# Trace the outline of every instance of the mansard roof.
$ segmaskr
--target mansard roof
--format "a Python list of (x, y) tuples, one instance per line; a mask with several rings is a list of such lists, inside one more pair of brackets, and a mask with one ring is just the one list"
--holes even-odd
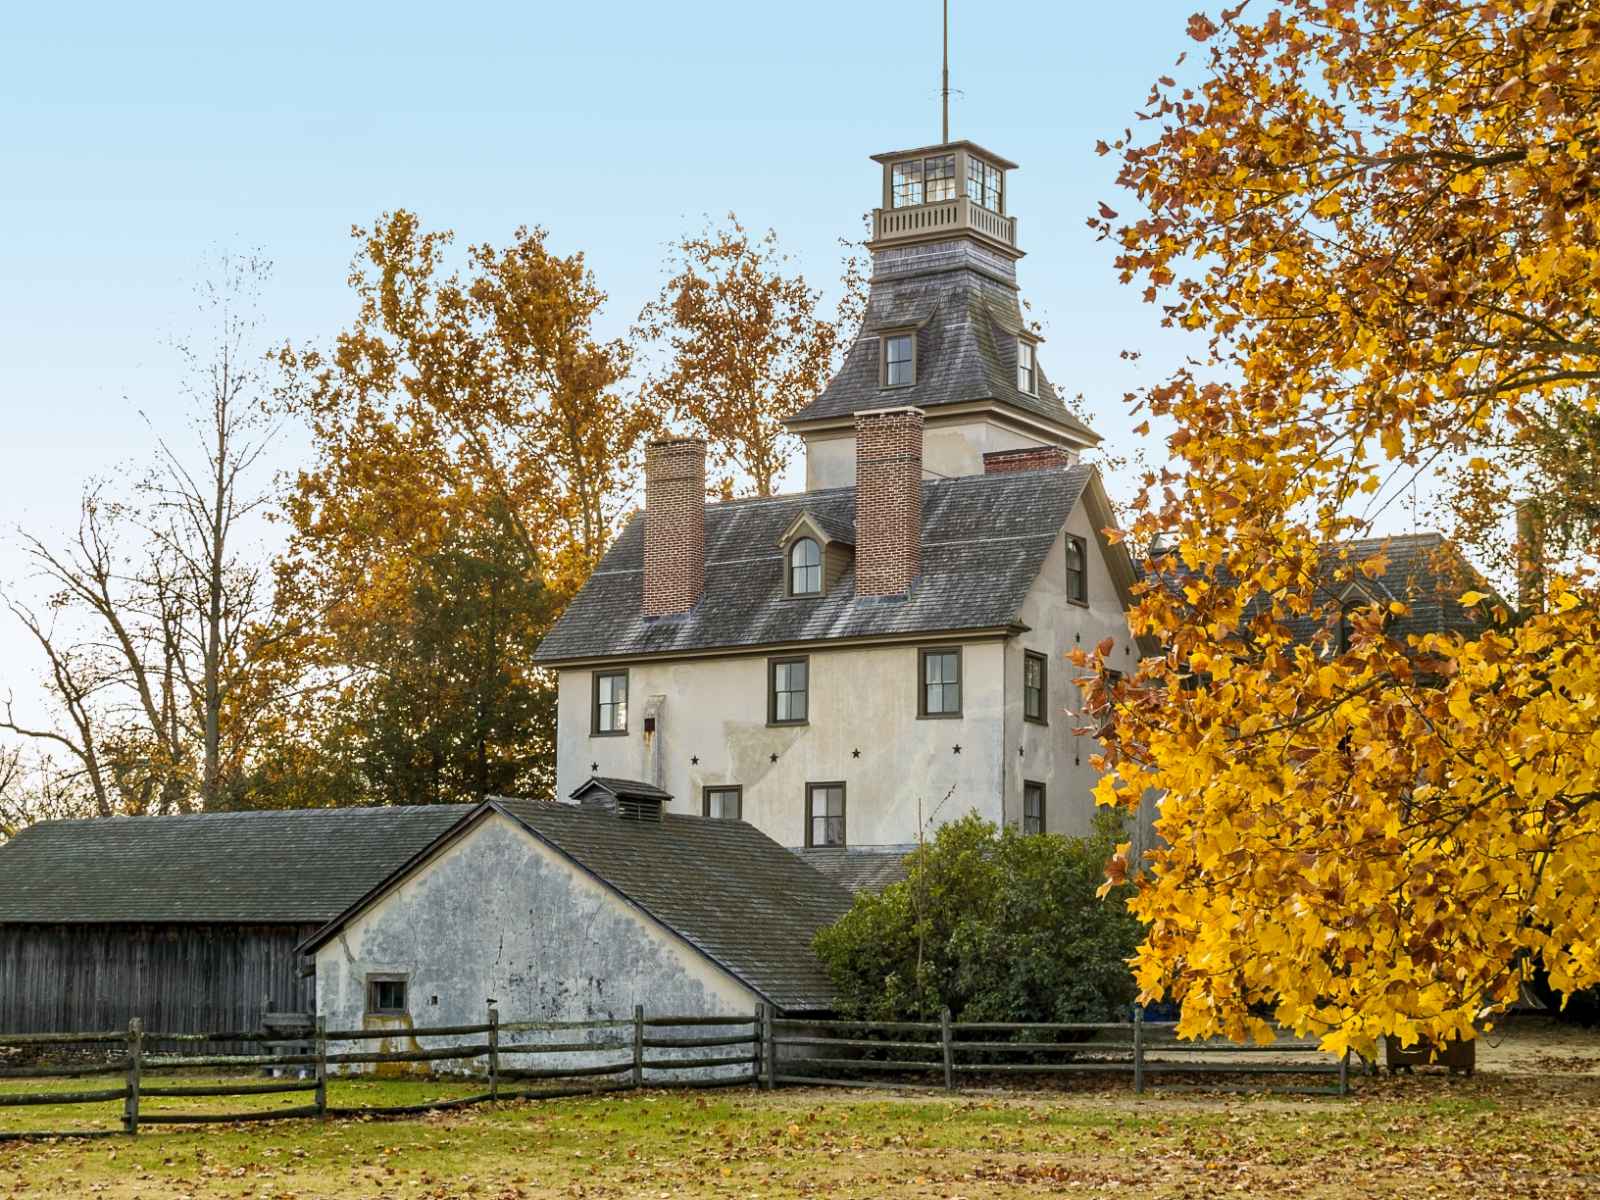
[[(1037, 396), (1017, 387), (1016, 340), (1026, 332), (1015, 283), (1015, 264), (970, 240), (958, 240), (883, 249), (874, 255), (874, 273), (862, 331), (839, 370), (816, 400), (788, 419), (791, 426), (847, 417), (871, 409), (908, 405), (924, 409), (932, 420), (942, 407), (987, 402), (1060, 428), (1081, 446), (1099, 442), (1099, 436), (1068, 409), (1040, 367)], [(884, 331), (916, 329), (916, 381), (910, 386), (891, 388), (881, 387), (879, 342)]]
[(1007, 628), (1013, 624), (1051, 546), (1095, 475), (1093, 467), (1081, 466), (924, 481), (921, 574), (905, 598), (857, 597), (852, 567), (823, 596), (797, 600), (786, 595), (781, 535), (804, 511), (835, 527), (854, 528), (855, 489), (845, 488), (706, 505), (706, 587), (701, 600), (688, 614), (648, 619), (642, 615), (643, 519), (633, 518), (539, 648), (536, 660), (547, 663), (677, 654), (770, 645)]

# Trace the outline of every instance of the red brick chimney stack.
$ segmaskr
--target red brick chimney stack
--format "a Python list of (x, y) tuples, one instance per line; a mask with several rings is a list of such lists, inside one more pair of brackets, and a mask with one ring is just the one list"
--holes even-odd
[(1032, 447), (983, 453), (984, 474), (1009, 473), (1061, 468), (1072, 465), (1073, 459), (1071, 452), (1061, 446), (1043, 445)]
[(856, 450), (856, 527), (855, 574), (857, 594), (871, 596), (902, 596), (908, 593), (919, 572), (922, 507), (923, 411), (912, 406), (861, 412), (855, 418)]
[(702, 596), (705, 579), (705, 441), (695, 438), (675, 438), (651, 442), (646, 449), (645, 481), (646, 487), (643, 614), (649, 618), (689, 612)]

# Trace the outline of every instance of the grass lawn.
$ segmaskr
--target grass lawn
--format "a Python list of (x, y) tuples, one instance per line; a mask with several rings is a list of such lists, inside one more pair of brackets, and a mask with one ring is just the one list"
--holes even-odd
[[(1156, 1092), (1137, 1100), (1122, 1079), (1066, 1092), (973, 1092), (952, 1097), (819, 1090), (648, 1092), (478, 1108), (406, 1120), (301, 1121), (149, 1131), (138, 1138), (0, 1145), (0, 1197), (250, 1197), (256, 1200), (308, 1200), (327, 1197), (472, 1198), (479, 1200), (555, 1197), (997, 1197), (1057, 1195), (1139, 1197), (1487, 1197), (1600, 1197), (1600, 1075), (1592, 1058), (1548, 1049), (1524, 1056), (1526, 1070), (1494, 1069), (1473, 1078), (1362, 1079), (1352, 1100)], [(329, 1099), (335, 1104), (403, 1104), (474, 1090), (467, 1084), (334, 1081)], [(0, 1109), (0, 1129), (113, 1125), (115, 1105), (97, 1109)], [(145, 1102), (148, 1110), (244, 1105), (253, 1108), (303, 1103), (301, 1096)]]

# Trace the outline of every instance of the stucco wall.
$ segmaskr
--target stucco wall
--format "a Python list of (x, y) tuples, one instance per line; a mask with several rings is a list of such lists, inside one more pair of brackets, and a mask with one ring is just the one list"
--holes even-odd
[(1004, 648), (999, 639), (963, 644), (963, 712), (961, 718), (918, 718), (918, 647), (936, 642), (856, 649), (810, 648), (810, 721), (801, 727), (767, 725), (767, 656), (758, 655), (630, 664), (630, 729), (626, 737), (590, 737), (591, 671), (570, 669), (560, 673), (558, 784), (563, 799), (593, 773), (650, 780), (656, 747), (643, 734), (643, 715), (654, 697), (661, 697), (656, 735), (665, 788), (673, 795), (672, 811), (699, 813), (706, 785), (742, 785), (744, 818), (784, 846), (804, 845), (807, 782), (845, 782), (847, 840), (850, 845), (903, 845), (916, 842), (919, 816), (946, 821), (975, 808), (991, 821), (1001, 818)]
[[(411, 1028), (484, 1023), (489, 999), (496, 999), (502, 1020), (560, 1021), (632, 1018), (635, 1004), (644, 1005), (648, 1014), (753, 1016), (760, 998), (740, 981), (504, 816), (492, 814), (416, 871), (316, 953), (318, 1011), (332, 1028), (382, 1028), (385, 1023), (366, 1017), (366, 981), (370, 974), (402, 974), (408, 978), (410, 1002), (406, 1018), (385, 1021), (398, 1028), (390, 1048), (415, 1048)], [(505, 1068), (593, 1066), (631, 1058), (631, 1050), (550, 1056), (501, 1056)], [(601, 1040), (629, 1034), (561, 1032), (544, 1040)], [(428, 1047), (482, 1038), (428, 1039)], [(538, 1040), (539, 1034), (516, 1034), (516, 1043)], [(650, 1051), (651, 1058), (676, 1052)]]
[[(1087, 512), (1081, 503), (1073, 510), (1062, 536), (1057, 538), (1023, 606), (1021, 620), (1031, 629), (1008, 643), (1006, 655), (1006, 741), (1012, 748), (1004, 806), (1009, 822), (1021, 821), (1024, 780), (1042, 782), (1046, 789), (1046, 830), (1076, 836), (1089, 832), (1095, 808), (1091, 793), (1099, 775), (1089, 763), (1100, 747), (1094, 737), (1074, 734), (1073, 729), (1090, 723), (1079, 715), (1084, 695), (1073, 681), (1084, 673), (1064, 658), (1076, 647), (1090, 652), (1107, 636), (1114, 640), (1110, 664), (1130, 676), (1136, 670), (1139, 652)], [(1047, 724), (1043, 726), (1023, 719), (1021, 679), (1027, 650), (1047, 656)], [(1065, 532), (1083, 536), (1088, 546), (1087, 608), (1066, 600)]]
[[(930, 410), (924, 429), (924, 478), (959, 477), (984, 473), (983, 453), (1028, 448), (1046, 444), (1044, 440), (984, 418), (945, 422), (938, 419), (936, 410)], [(806, 441), (806, 491), (853, 486), (855, 482), (855, 438), (851, 431), (811, 435)]]

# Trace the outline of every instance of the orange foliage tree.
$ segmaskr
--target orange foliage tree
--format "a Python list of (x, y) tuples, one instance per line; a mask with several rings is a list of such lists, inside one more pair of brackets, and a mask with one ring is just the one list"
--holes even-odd
[[(1375, 561), (1329, 562), (1324, 547), (1367, 532), (1420, 479), (1465, 508), (1537, 485), (1537, 455), (1503, 453), (1596, 412), (1600, 348), (1600, 9), (1556, 0), (1283, 0), (1190, 20), (1206, 58), (1154, 87), (1138, 133), (1120, 139), (1121, 181), (1145, 211), (1124, 221), (1106, 206), (1093, 223), (1118, 246), (1118, 267), (1176, 326), (1205, 336), (1210, 354), (1141, 397), (1172, 428), (1170, 469), (1147, 477), (1133, 532), (1164, 547), (1134, 620), (1165, 646), (1117, 694), (1100, 800), (1130, 807), (1158, 792), (1164, 847), (1149, 856), (1133, 906), (1149, 927), (1136, 967), (1144, 993), (1176, 997), (1185, 1034), (1265, 1035), (1264, 1013), (1332, 1048), (1468, 1034), (1511, 1001), (1536, 963), (1563, 993), (1600, 982), (1600, 600), (1589, 570), (1600, 542), (1577, 521), (1563, 561), (1545, 563), (1543, 597), (1520, 611), (1474, 589), (1462, 599), (1488, 618), (1478, 634), (1398, 634), (1407, 599), (1361, 605), (1347, 643), (1309, 643), (1292, 630), (1334, 619), (1348, 583), (1378, 569)], [(1599, 464), (1574, 444), (1561, 460), (1591, 481)]]
[(834, 319), (819, 316), (820, 295), (797, 273), (792, 274), (772, 232), (754, 239), (730, 213), (727, 226), (685, 238), (672, 246), (668, 267), (672, 274), (657, 297), (642, 312), (636, 335), (661, 347), (670, 362), (649, 380), (648, 391), (660, 408), (705, 436), (714, 466), (724, 473), (724, 489), (732, 491), (735, 476), (747, 477), (756, 495), (770, 496), (795, 447), (780, 422), (814, 397), (831, 374), (860, 314), (864, 290), (856, 257), (847, 258), (842, 299)]

